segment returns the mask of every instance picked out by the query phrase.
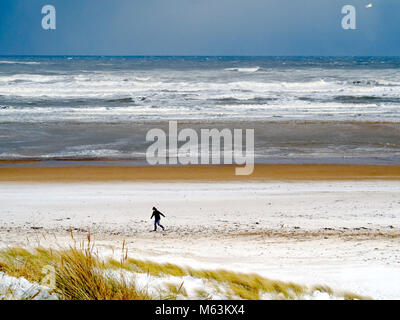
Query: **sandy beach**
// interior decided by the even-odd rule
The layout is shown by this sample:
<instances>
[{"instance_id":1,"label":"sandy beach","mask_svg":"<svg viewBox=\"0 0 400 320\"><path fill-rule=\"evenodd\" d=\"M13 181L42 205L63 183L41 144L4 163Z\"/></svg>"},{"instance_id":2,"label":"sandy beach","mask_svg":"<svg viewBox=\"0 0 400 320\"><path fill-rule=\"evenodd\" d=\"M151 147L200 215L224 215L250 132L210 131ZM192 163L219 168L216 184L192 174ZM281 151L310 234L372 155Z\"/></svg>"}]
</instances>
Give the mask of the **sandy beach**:
<instances>
[{"instance_id":1,"label":"sandy beach","mask_svg":"<svg viewBox=\"0 0 400 320\"><path fill-rule=\"evenodd\" d=\"M398 299L400 295L400 253L399 249L400 229L400 189L399 166L257 166L253 179L236 179L230 167L199 167L199 171L188 167L169 169L159 167L137 168L9 168L0 170L0 199L1 203L0 228L0 246L47 247L65 247L72 243L70 230L78 240L89 232L94 236L99 253L103 256L119 256L122 242L126 240L130 256L160 262L167 262L199 268L222 268L236 271L255 272L271 279L294 281L308 285L321 284L340 290L347 290L376 299ZM167 215L162 221L167 231L152 233L151 209L154 205Z\"/></svg>"}]
</instances>

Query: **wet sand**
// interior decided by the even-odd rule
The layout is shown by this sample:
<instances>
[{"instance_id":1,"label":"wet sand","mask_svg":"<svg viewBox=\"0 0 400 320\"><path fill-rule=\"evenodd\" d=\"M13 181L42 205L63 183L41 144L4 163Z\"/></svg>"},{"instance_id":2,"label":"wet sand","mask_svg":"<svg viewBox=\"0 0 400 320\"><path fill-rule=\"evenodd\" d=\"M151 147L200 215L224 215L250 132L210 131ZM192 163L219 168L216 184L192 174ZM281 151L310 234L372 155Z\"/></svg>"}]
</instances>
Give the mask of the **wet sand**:
<instances>
[{"instance_id":1,"label":"wet sand","mask_svg":"<svg viewBox=\"0 0 400 320\"><path fill-rule=\"evenodd\" d=\"M288 165L270 165L256 164L253 174L247 176L235 176L235 165L206 166L93 166L53 167L31 167L27 162L23 168L11 166L20 162L7 162L10 166L0 168L0 181L5 182L9 181L22 182L43 182L116 181L329 181L352 180L400 180L400 165Z\"/></svg>"}]
</instances>

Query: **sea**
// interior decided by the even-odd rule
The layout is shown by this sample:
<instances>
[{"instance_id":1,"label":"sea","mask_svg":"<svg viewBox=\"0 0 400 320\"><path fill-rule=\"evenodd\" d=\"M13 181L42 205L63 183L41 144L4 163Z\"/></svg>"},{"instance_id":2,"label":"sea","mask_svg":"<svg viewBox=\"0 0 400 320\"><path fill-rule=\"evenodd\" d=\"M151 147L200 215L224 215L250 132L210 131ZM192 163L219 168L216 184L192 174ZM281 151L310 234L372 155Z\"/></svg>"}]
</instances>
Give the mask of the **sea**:
<instances>
[{"instance_id":1,"label":"sea","mask_svg":"<svg viewBox=\"0 0 400 320\"><path fill-rule=\"evenodd\" d=\"M159 57L93 57L59 56L55 57L1 56L0 61L0 160L39 160L47 165L73 160L116 160L128 164L145 163L145 153L149 144L144 137L151 128L167 128L169 120L178 121L179 128L192 128L196 130L207 128L255 129L255 155L257 163L339 163L400 164L400 57Z\"/></svg>"}]
</instances>

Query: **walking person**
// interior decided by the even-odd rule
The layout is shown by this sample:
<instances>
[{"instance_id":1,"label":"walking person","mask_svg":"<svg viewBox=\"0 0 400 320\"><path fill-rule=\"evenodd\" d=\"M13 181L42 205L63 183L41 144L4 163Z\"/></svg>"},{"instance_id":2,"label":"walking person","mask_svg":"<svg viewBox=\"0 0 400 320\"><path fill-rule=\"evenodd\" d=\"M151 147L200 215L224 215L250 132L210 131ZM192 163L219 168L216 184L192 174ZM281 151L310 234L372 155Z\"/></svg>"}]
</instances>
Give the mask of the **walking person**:
<instances>
[{"instance_id":1,"label":"walking person","mask_svg":"<svg viewBox=\"0 0 400 320\"><path fill-rule=\"evenodd\" d=\"M154 216L155 219L154 224L154 231L157 231L157 225L161 227L164 231L165 230L164 226L163 226L160 224L161 216L165 217L165 215L164 215L154 207L152 208L153 212L153 215L152 213L151 220Z\"/></svg>"}]
</instances>

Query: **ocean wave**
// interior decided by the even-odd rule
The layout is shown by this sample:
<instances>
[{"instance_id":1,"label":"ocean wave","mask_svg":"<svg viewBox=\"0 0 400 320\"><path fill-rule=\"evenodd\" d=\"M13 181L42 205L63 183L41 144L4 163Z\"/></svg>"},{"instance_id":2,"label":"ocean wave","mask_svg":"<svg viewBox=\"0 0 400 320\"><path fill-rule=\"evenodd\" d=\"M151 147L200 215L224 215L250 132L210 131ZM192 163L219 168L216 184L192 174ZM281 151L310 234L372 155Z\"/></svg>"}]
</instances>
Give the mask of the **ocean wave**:
<instances>
[{"instance_id":1,"label":"ocean wave","mask_svg":"<svg viewBox=\"0 0 400 320\"><path fill-rule=\"evenodd\" d=\"M135 80L138 81L146 81L150 80L150 77L135 77Z\"/></svg>"},{"instance_id":2,"label":"ocean wave","mask_svg":"<svg viewBox=\"0 0 400 320\"><path fill-rule=\"evenodd\" d=\"M252 73L256 72L260 70L260 67L256 66L258 67L246 67L248 68L242 67L230 68L226 68L223 70L230 71L243 72L248 73Z\"/></svg>"},{"instance_id":3,"label":"ocean wave","mask_svg":"<svg viewBox=\"0 0 400 320\"><path fill-rule=\"evenodd\" d=\"M371 96L362 96L348 95L344 95L342 96L337 96L333 97L334 102L335 101L339 101L345 103L359 104L380 103L385 103L400 104L400 97L393 97Z\"/></svg>"},{"instance_id":4,"label":"ocean wave","mask_svg":"<svg viewBox=\"0 0 400 320\"><path fill-rule=\"evenodd\" d=\"M135 102L135 100L131 97L125 97L123 98L107 99L103 100L106 102L117 103L128 103Z\"/></svg>"},{"instance_id":5,"label":"ocean wave","mask_svg":"<svg viewBox=\"0 0 400 320\"><path fill-rule=\"evenodd\" d=\"M211 101L219 105L233 104L254 105L258 105L267 104L270 102L274 101L278 101L278 98L274 97L246 97L242 98L238 97L227 96L225 97L207 99L207 101Z\"/></svg>"},{"instance_id":6,"label":"ocean wave","mask_svg":"<svg viewBox=\"0 0 400 320\"><path fill-rule=\"evenodd\" d=\"M400 82L395 81L379 80L364 79L362 80L354 80L348 81L345 83L352 85L358 86L377 87L383 86L386 87L395 87L400 86Z\"/></svg>"},{"instance_id":7,"label":"ocean wave","mask_svg":"<svg viewBox=\"0 0 400 320\"><path fill-rule=\"evenodd\" d=\"M341 63L339 67L333 67L332 61L305 59L279 59L265 61L257 58L196 60L147 58L143 60L97 58L92 60L76 58L71 62L63 58L22 60L2 58L8 63L1 66L0 83L0 121L33 122L75 121L94 122L108 122L171 119L228 119L325 120L400 120L398 109L400 102L400 75L394 65L389 68L382 69L363 67L358 69L350 62ZM12 66L12 61L42 64L41 66Z\"/></svg>"},{"instance_id":8,"label":"ocean wave","mask_svg":"<svg viewBox=\"0 0 400 320\"><path fill-rule=\"evenodd\" d=\"M1 62L0 60L0 64L13 64L30 65L38 65L42 64L40 62L22 61L14 61L6 60L2 60Z\"/></svg>"},{"instance_id":9,"label":"ocean wave","mask_svg":"<svg viewBox=\"0 0 400 320\"><path fill-rule=\"evenodd\" d=\"M0 82L11 84L17 84L29 82L36 83L42 83L61 82L65 84L70 81L68 76L49 75L27 74L14 74L16 75L8 76L0 76Z\"/></svg>"},{"instance_id":10,"label":"ocean wave","mask_svg":"<svg viewBox=\"0 0 400 320\"><path fill-rule=\"evenodd\" d=\"M230 95L234 92L233 98L242 99L247 99L257 96L264 98L273 98L277 95L292 97L319 96L331 95L332 97L341 95L390 96L400 95L400 85L394 88L394 81L388 86L382 83L378 86L351 85L334 81L328 81L323 79L307 81L260 81L259 79L222 82L218 80L200 81L191 80L185 81L178 79L171 81L170 79L150 81L137 81L136 77L128 78L124 75L118 76L103 75L99 76L89 75L82 76L38 75L16 75L12 76L0 76L0 95L12 97L47 97L64 99L76 97L86 98L128 95L155 95L163 99L185 98L192 94L203 100L212 99L216 96Z\"/></svg>"}]
</instances>

